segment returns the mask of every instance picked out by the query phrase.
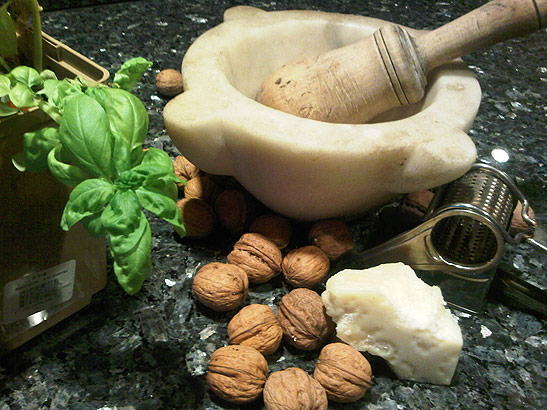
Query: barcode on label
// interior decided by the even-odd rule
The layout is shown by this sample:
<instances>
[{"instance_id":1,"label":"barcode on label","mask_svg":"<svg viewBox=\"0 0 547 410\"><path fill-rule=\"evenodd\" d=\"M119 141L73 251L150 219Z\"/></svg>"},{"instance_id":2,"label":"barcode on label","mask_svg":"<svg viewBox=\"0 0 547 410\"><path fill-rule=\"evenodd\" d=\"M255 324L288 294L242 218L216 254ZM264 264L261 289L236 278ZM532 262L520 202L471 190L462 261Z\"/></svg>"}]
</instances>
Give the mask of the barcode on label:
<instances>
[{"instance_id":1,"label":"barcode on label","mask_svg":"<svg viewBox=\"0 0 547 410\"><path fill-rule=\"evenodd\" d=\"M31 273L7 283L4 287L1 316L0 320L5 324L9 324L19 320L27 318L33 314L68 301L72 298L74 291L76 260L71 260L50 268L43 271Z\"/></svg>"},{"instance_id":2,"label":"barcode on label","mask_svg":"<svg viewBox=\"0 0 547 410\"><path fill-rule=\"evenodd\" d=\"M57 296L60 285L59 279L55 278L42 284L25 289L20 292L19 297L19 309L25 309L30 306L43 303L49 300L53 300Z\"/></svg>"}]
</instances>

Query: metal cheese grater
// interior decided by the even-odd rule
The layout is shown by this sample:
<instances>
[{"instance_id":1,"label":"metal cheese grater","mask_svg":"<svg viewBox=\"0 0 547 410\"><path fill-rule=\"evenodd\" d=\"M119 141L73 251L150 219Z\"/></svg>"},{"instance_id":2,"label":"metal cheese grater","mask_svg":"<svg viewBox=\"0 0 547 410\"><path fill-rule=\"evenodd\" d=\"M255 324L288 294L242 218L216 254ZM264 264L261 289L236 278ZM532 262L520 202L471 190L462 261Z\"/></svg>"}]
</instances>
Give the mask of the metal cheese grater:
<instances>
[{"instance_id":1,"label":"metal cheese grater","mask_svg":"<svg viewBox=\"0 0 547 410\"><path fill-rule=\"evenodd\" d=\"M517 244L526 242L538 247L547 252L547 247L531 237L535 223L528 214L529 206L528 202L509 176L503 172L489 165L476 163L465 175L454 181L437 189L420 225L391 239L376 247L357 254L359 264L367 267L390 262L403 262L413 267L424 281L440 287L448 304L458 309L472 313L479 313L484 306L488 290L495 275L498 264L503 256L505 243ZM509 230L512 214L519 200L522 204L522 217L530 231L511 236ZM545 293L540 291L543 302L545 301ZM536 288L532 294L537 295Z\"/></svg>"}]
</instances>

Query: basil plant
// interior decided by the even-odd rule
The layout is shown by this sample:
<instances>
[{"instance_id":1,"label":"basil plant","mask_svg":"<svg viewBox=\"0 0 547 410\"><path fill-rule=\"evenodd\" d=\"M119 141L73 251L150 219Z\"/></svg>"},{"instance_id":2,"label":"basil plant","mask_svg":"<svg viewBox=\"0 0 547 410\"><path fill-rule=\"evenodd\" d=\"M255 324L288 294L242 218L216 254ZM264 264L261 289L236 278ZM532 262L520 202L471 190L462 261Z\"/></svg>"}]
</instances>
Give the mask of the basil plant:
<instances>
[{"instance_id":1,"label":"basil plant","mask_svg":"<svg viewBox=\"0 0 547 410\"><path fill-rule=\"evenodd\" d=\"M47 127L24 134L24 151L12 160L19 170L34 171L49 170L55 178L72 189L62 216L61 227L66 231L80 221L89 233L96 237L108 236L115 274L119 283L128 294L137 293L151 270L151 229L144 210L148 210L172 224L177 233L183 236L185 231L176 201L178 192L176 183L183 182L175 176L171 158L164 151L153 148L144 150L142 145L148 131L148 114L142 102L129 91L152 63L142 58L135 58L125 63L116 74L111 85L90 84L81 78L58 80L52 72L47 70L40 72L25 66L18 66L5 75L0 75L0 115L9 115L15 111L37 106L58 123L58 127Z\"/></svg>"}]
</instances>

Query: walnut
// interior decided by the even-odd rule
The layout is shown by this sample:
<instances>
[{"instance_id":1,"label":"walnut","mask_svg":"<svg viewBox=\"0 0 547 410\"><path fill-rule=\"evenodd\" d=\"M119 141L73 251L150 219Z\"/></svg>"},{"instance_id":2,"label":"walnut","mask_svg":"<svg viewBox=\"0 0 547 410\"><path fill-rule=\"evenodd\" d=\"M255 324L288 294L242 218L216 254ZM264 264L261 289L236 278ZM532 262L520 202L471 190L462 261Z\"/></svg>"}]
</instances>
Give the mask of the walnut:
<instances>
[{"instance_id":1,"label":"walnut","mask_svg":"<svg viewBox=\"0 0 547 410\"><path fill-rule=\"evenodd\" d=\"M183 82L181 73L179 71L172 69L167 69L160 71L156 77L155 82L157 90L163 95L171 97L181 93L183 90Z\"/></svg>"},{"instance_id":2,"label":"walnut","mask_svg":"<svg viewBox=\"0 0 547 410\"><path fill-rule=\"evenodd\" d=\"M518 201L513 213L509 230L510 235L515 235L519 233L528 234L526 235L533 234L534 228L530 226L523 220L522 215L522 202ZM528 208L528 215L535 223L535 214L532 208Z\"/></svg>"},{"instance_id":3,"label":"walnut","mask_svg":"<svg viewBox=\"0 0 547 410\"><path fill-rule=\"evenodd\" d=\"M358 351L352 347L344 343L332 343L325 346L321 351L315 367L313 376L325 389L329 400L340 402L348 402L355 401L361 398L370 386L371 382L371 367L367 359Z\"/></svg>"},{"instance_id":4,"label":"walnut","mask_svg":"<svg viewBox=\"0 0 547 410\"><path fill-rule=\"evenodd\" d=\"M280 345L283 334L282 329L275 315L269 306L260 304L252 304L243 308L232 318L228 324L229 344L238 344L253 347L264 355L268 355L274 353Z\"/></svg>"},{"instance_id":5,"label":"walnut","mask_svg":"<svg viewBox=\"0 0 547 410\"><path fill-rule=\"evenodd\" d=\"M273 372L268 378L264 387L264 400L267 410L326 410L328 405L327 397L324 388L301 368L291 367L284 370Z\"/></svg>"},{"instance_id":6,"label":"walnut","mask_svg":"<svg viewBox=\"0 0 547 410\"><path fill-rule=\"evenodd\" d=\"M238 404L248 403L258 398L262 393L267 376L268 370L268 366L267 362L261 353L251 347L238 345L229 345L218 349L212 353L208 366L207 382L212 391L221 398L230 402Z\"/></svg>"},{"instance_id":7,"label":"walnut","mask_svg":"<svg viewBox=\"0 0 547 410\"><path fill-rule=\"evenodd\" d=\"M194 198L185 198L178 201L177 205L181 213L182 218L186 231L186 236L191 237L202 238L207 236L213 232L216 223L216 219L213 208L206 202L200 199Z\"/></svg>"},{"instance_id":8,"label":"walnut","mask_svg":"<svg viewBox=\"0 0 547 410\"><path fill-rule=\"evenodd\" d=\"M184 189L184 194L185 198L194 198L201 199L208 202L211 202L215 200L219 192L219 188L217 184L210 177L206 175L201 175L188 180Z\"/></svg>"},{"instance_id":9,"label":"walnut","mask_svg":"<svg viewBox=\"0 0 547 410\"><path fill-rule=\"evenodd\" d=\"M323 250L332 261L354 248L353 234L349 226L344 221L335 219L317 221L311 228L308 237L311 244L316 246Z\"/></svg>"},{"instance_id":10,"label":"walnut","mask_svg":"<svg viewBox=\"0 0 547 410\"><path fill-rule=\"evenodd\" d=\"M327 314L321 296L309 289L305 288L298 288L293 290L281 299L277 316L284 333L284 339L290 344L302 350L313 350L319 348L324 341L331 335L334 330L334 324L331 318Z\"/></svg>"},{"instance_id":11,"label":"walnut","mask_svg":"<svg viewBox=\"0 0 547 410\"><path fill-rule=\"evenodd\" d=\"M221 225L233 234L238 233L243 231L247 225L251 209L250 208L251 205L247 196L243 190L228 189L221 192L218 196L215 202L214 207L216 214Z\"/></svg>"},{"instance_id":12,"label":"walnut","mask_svg":"<svg viewBox=\"0 0 547 410\"><path fill-rule=\"evenodd\" d=\"M246 297L248 292L248 279L246 273L242 269L235 265L217 262L212 262L199 269L193 279L192 288L195 297L204 305L216 311L227 311L235 309L241 304Z\"/></svg>"},{"instance_id":13,"label":"walnut","mask_svg":"<svg viewBox=\"0 0 547 410\"><path fill-rule=\"evenodd\" d=\"M252 222L249 228L249 232L259 233L266 237L276 244L281 249L287 247L291 239L292 233L292 227L290 222L288 219L278 215L272 214L267 214L259 217Z\"/></svg>"},{"instance_id":14,"label":"walnut","mask_svg":"<svg viewBox=\"0 0 547 410\"><path fill-rule=\"evenodd\" d=\"M183 156L180 155L175 158L173 162L174 168L174 172L176 176L186 182L187 181L200 175L201 173L200 169ZM183 188L185 184L178 183L179 188Z\"/></svg>"},{"instance_id":15,"label":"walnut","mask_svg":"<svg viewBox=\"0 0 547 410\"><path fill-rule=\"evenodd\" d=\"M236 242L232 251L228 254L227 258L229 263L239 266L246 272L251 283L264 283L281 273L281 269L282 255L280 249L271 241L262 235L254 233L246 233Z\"/></svg>"},{"instance_id":16,"label":"walnut","mask_svg":"<svg viewBox=\"0 0 547 410\"><path fill-rule=\"evenodd\" d=\"M404 198L402 202L402 206L403 210L413 213L419 216L419 217L423 217L430 203L434 196L433 192L429 190L421 191L410 193Z\"/></svg>"},{"instance_id":17,"label":"walnut","mask_svg":"<svg viewBox=\"0 0 547 410\"><path fill-rule=\"evenodd\" d=\"M312 288L323 280L330 270L330 262L328 257L322 250L315 246L310 245L304 247L291 250L283 259L282 264L282 270L285 280L294 287L303 287Z\"/></svg>"}]
</instances>

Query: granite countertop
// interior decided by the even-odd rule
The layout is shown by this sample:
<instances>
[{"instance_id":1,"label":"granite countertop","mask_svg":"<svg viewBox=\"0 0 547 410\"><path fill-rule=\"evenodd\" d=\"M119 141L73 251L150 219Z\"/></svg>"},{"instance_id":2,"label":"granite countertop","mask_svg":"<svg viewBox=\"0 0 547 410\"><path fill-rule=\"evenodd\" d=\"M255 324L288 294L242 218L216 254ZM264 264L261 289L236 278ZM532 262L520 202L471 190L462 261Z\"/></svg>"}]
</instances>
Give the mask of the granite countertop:
<instances>
[{"instance_id":1,"label":"granite countertop","mask_svg":"<svg viewBox=\"0 0 547 410\"><path fill-rule=\"evenodd\" d=\"M69 409L79 410L216 409L263 409L262 401L240 407L226 403L209 393L204 379L209 355L227 342L227 324L233 313L215 313L196 304L191 293L192 277L199 266L214 261L223 261L236 238L219 234L207 240L178 239L168 225L153 219L153 274L137 296L127 296L111 277L106 288L95 296L89 306L17 349L0 360L0 410ZM113 72L127 59L140 55L155 63L136 90L147 108L151 120L147 145L164 149L173 156L178 155L163 127L162 110L168 100L155 92L154 77L162 69L179 67L186 49L203 32L221 22L224 9L246 3L266 10L309 9L366 15L397 22L415 28L433 28L481 5L485 1L471 0L452 2L438 0L318 1L271 1L149 0L97 5L77 8L69 0L61 3L68 8L43 13L43 30ZM382 360L371 357L374 375L372 386L364 397L355 404L330 404L330 409L376 409L389 410L412 409L538 409L547 407L547 319L489 298L484 314L476 316L454 311L463 333L464 345L451 386L442 386L398 380ZM520 39L512 40L464 58L479 80L483 93L482 103L470 135L477 144L480 159L510 173L531 202L540 225L547 226L547 106L545 99L547 92L546 33L542 31ZM543 289L547 288L547 259L540 251L524 246L508 247L501 266L505 270L514 272ZM295 365L312 373L317 352L302 352L283 346L269 360L270 372ZM246 303L265 303L274 307L289 290L281 279L251 288ZM366 237L367 219L351 222L358 238ZM507 162L498 162L492 154L494 149L503 149L509 156Z\"/></svg>"}]
</instances>

